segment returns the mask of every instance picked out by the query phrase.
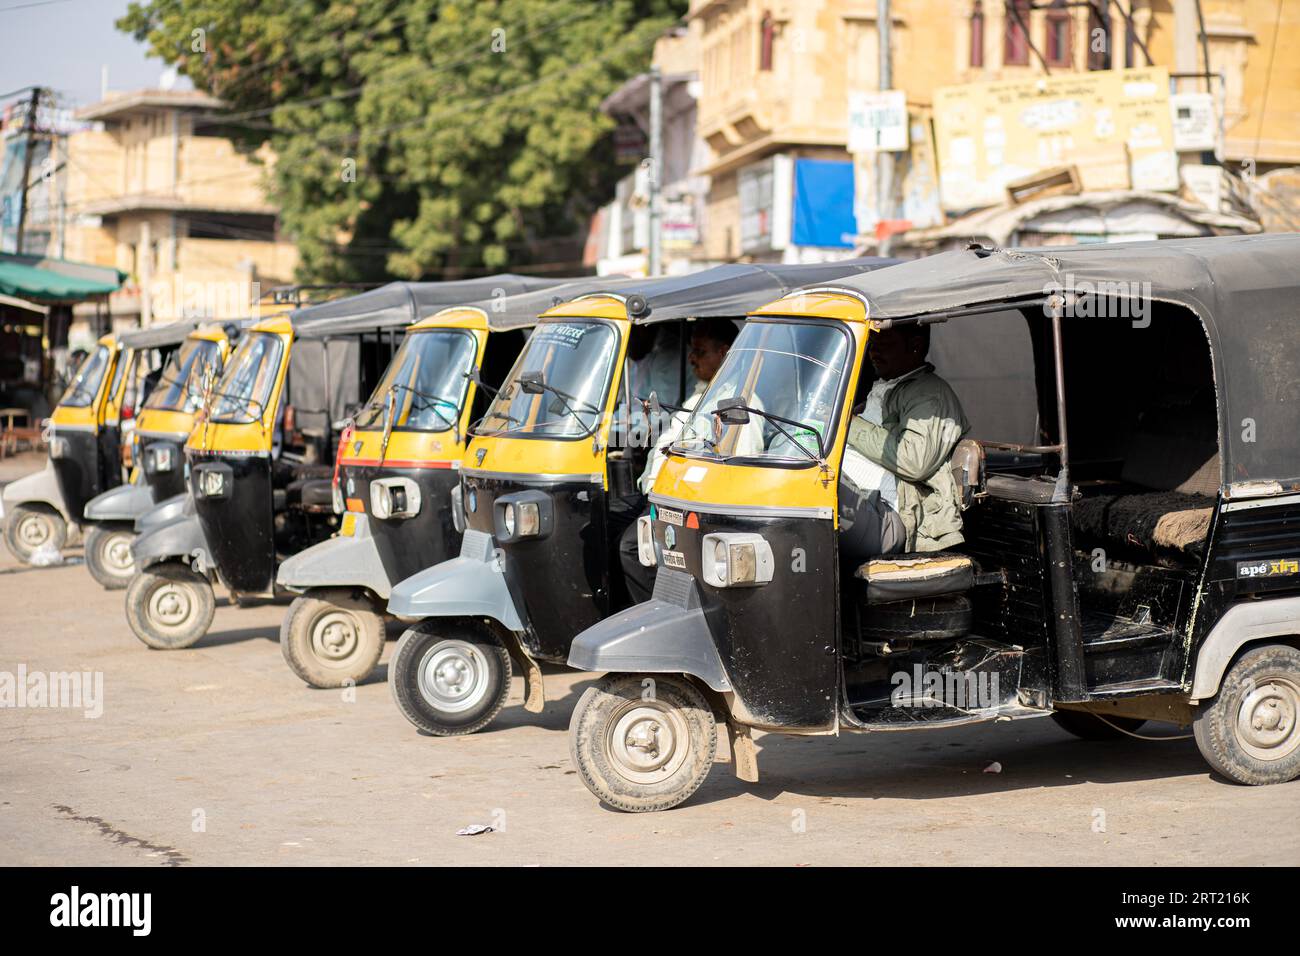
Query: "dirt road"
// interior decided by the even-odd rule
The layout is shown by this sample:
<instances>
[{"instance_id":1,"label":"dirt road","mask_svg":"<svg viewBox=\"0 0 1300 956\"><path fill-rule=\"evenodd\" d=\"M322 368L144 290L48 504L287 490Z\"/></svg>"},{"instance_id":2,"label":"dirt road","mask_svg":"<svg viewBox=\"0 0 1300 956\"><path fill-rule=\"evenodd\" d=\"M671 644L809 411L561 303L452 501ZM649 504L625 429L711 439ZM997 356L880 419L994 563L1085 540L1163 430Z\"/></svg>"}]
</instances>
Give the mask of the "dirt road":
<instances>
[{"instance_id":1,"label":"dirt road","mask_svg":"<svg viewBox=\"0 0 1300 956\"><path fill-rule=\"evenodd\" d=\"M759 737L761 784L744 785L720 762L697 795L680 809L656 815L627 816L599 806L574 773L568 751L568 713L591 676L552 671L545 678L551 702L539 719L522 711L518 679L508 709L488 731L466 738L421 737L396 711L385 683L385 667L347 699L344 692L311 690L292 677L276 644L283 606L237 607L221 602L211 634L190 651L150 652L127 629L121 592L101 591L81 564L30 570L0 555L0 673L88 671L103 674L102 714L94 718L74 709L0 708L0 864L712 864L1300 864L1300 783L1252 790L1212 778L1191 741L1100 743L1078 742L1044 719L934 733L817 738ZM471 823L495 824L497 832L462 838L455 831ZM1000 774L982 772L994 760L1004 768Z\"/></svg>"}]
</instances>

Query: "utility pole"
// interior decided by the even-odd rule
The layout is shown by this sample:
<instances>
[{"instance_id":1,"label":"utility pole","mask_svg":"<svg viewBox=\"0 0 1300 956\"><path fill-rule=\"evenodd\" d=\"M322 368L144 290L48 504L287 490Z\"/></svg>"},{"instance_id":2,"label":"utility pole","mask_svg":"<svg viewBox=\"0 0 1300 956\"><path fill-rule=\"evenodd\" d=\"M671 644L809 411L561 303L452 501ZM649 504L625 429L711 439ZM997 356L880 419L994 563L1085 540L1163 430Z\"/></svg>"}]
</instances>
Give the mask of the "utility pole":
<instances>
[{"instance_id":1,"label":"utility pole","mask_svg":"<svg viewBox=\"0 0 1300 956\"><path fill-rule=\"evenodd\" d=\"M879 79L879 89L882 93L892 88L892 72L891 41L892 25L890 0L877 0L877 16ZM876 154L877 202L878 219L882 221L892 219L892 188L893 154L881 148ZM887 232L880 240L878 253L883 256L890 254L891 237Z\"/></svg>"},{"instance_id":2,"label":"utility pole","mask_svg":"<svg viewBox=\"0 0 1300 956\"><path fill-rule=\"evenodd\" d=\"M37 112L39 107L42 91L39 87L33 86L24 125L25 138L23 167L16 237L15 252L21 256L23 248L29 185L34 148L34 135L36 127Z\"/></svg>"},{"instance_id":3,"label":"utility pole","mask_svg":"<svg viewBox=\"0 0 1300 956\"><path fill-rule=\"evenodd\" d=\"M649 226L648 273L652 278L662 274L662 212L660 204L661 179L663 162L662 107L662 79L660 67L653 64L650 73L650 149L648 195L649 203Z\"/></svg>"}]
</instances>

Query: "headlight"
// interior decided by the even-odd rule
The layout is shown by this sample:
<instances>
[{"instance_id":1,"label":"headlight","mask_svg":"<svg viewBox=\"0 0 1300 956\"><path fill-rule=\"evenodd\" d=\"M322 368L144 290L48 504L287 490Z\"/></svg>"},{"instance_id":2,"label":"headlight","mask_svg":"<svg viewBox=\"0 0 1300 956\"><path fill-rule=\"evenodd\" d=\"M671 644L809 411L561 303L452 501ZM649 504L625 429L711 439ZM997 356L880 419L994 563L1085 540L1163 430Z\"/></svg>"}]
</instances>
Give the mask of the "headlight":
<instances>
[{"instance_id":1,"label":"headlight","mask_svg":"<svg viewBox=\"0 0 1300 956\"><path fill-rule=\"evenodd\" d=\"M522 537L539 535L540 527L540 516L538 502L524 501L516 504L512 510L517 519L518 534Z\"/></svg>"},{"instance_id":2,"label":"headlight","mask_svg":"<svg viewBox=\"0 0 1300 956\"><path fill-rule=\"evenodd\" d=\"M169 472L174 469L173 447L160 444L149 447L146 453L146 470L157 473Z\"/></svg>"},{"instance_id":3,"label":"headlight","mask_svg":"<svg viewBox=\"0 0 1300 956\"><path fill-rule=\"evenodd\" d=\"M464 509L463 490L459 483L451 490L451 514L454 528L459 533L463 534L466 529L466 517Z\"/></svg>"},{"instance_id":4,"label":"headlight","mask_svg":"<svg viewBox=\"0 0 1300 956\"><path fill-rule=\"evenodd\" d=\"M332 507L335 514L344 514L346 510L346 503L340 487L337 481L332 482Z\"/></svg>"},{"instance_id":5,"label":"headlight","mask_svg":"<svg viewBox=\"0 0 1300 956\"><path fill-rule=\"evenodd\" d=\"M515 512L515 508L511 507L506 507L503 517L503 521L507 536L511 538L515 536L516 523Z\"/></svg>"},{"instance_id":6,"label":"headlight","mask_svg":"<svg viewBox=\"0 0 1300 956\"><path fill-rule=\"evenodd\" d=\"M641 564L647 567L654 567L657 563L654 546L653 531L653 520L650 516L646 515L637 518L637 533L638 557Z\"/></svg>"},{"instance_id":7,"label":"headlight","mask_svg":"<svg viewBox=\"0 0 1300 956\"><path fill-rule=\"evenodd\" d=\"M413 517L419 512L421 505L421 496L419 486L410 478L388 478L372 481L370 485L371 511L376 519L401 519Z\"/></svg>"},{"instance_id":8,"label":"headlight","mask_svg":"<svg viewBox=\"0 0 1300 956\"><path fill-rule=\"evenodd\" d=\"M702 547L702 570L706 582L714 587L755 586L767 583L773 579L774 559L770 544L760 534L748 533L715 533L704 536Z\"/></svg>"},{"instance_id":9,"label":"headlight","mask_svg":"<svg viewBox=\"0 0 1300 956\"><path fill-rule=\"evenodd\" d=\"M553 504L549 495L544 492L533 490L509 494L493 502L494 530L499 542L506 543L526 539L546 537L554 527ZM474 493L472 488L467 497L471 499Z\"/></svg>"},{"instance_id":10,"label":"headlight","mask_svg":"<svg viewBox=\"0 0 1300 956\"><path fill-rule=\"evenodd\" d=\"M68 454L68 443L66 439L56 436L52 436L49 440L48 447L49 457L53 459L65 458Z\"/></svg>"},{"instance_id":11,"label":"headlight","mask_svg":"<svg viewBox=\"0 0 1300 956\"><path fill-rule=\"evenodd\" d=\"M225 475L222 471L214 470L203 470L199 476L199 487L201 494L207 497L221 497L225 492Z\"/></svg>"}]
</instances>

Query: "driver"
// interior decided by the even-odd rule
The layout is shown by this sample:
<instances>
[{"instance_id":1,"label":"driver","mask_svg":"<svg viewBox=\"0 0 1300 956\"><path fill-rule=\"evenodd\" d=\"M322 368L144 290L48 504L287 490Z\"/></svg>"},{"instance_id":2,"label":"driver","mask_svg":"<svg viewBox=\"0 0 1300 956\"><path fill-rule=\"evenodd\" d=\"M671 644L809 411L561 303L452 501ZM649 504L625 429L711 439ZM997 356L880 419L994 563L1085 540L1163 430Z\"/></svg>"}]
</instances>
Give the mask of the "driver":
<instances>
[{"instance_id":1,"label":"driver","mask_svg":"<svg viewBox=\"0 0 1300 956\"><path fill-rule=\"evenodd\" d=\"M953 546L963 541L958 489L948 464L955 447L970 427L955 392L926 359L930 343L929 325L909 324L870 332L866 348L877 378L867 397L864 409L851 419L840 481L840 545L843 555L858 563L871 557L902 552L929 552Z\"/></svg>"}]
</instances>

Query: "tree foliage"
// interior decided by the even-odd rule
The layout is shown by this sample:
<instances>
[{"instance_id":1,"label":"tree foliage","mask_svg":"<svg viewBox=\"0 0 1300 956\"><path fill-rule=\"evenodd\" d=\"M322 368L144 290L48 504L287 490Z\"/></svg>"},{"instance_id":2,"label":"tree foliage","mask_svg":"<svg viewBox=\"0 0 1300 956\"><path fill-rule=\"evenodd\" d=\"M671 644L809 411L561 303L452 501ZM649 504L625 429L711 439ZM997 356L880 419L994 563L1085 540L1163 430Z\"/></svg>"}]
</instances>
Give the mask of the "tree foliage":
<instances>
[{"instance_id":1,"label":"tree foliage","mask_svg":"<svg viewBox=\"0 0 1300 956\"><path fill-rule=\"evenodd\" d=\"M682 0L208 0L134 1L117 26L149 44L153 52L230 105L220 124L251 144L268 139L277 156L269 187L284 229L299 244L301 281L324 282L449 276L547 261L547 239L575 237L593 209L608 198L618 174L609 145L613 122L598 109L602 100L625 80L648 67L654 41L685 11Z\"/></svg>"}]
</instances>

